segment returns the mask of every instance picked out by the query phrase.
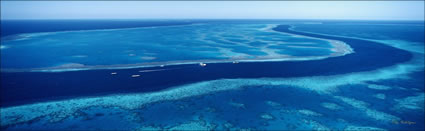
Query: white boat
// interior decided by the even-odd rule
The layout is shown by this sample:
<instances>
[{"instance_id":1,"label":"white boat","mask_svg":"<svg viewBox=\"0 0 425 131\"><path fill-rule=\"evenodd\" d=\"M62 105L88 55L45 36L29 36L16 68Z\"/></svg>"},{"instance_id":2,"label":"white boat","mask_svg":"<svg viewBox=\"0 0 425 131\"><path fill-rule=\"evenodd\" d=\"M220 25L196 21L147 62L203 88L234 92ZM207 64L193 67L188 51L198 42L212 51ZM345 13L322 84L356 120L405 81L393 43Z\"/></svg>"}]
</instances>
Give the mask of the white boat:
<instances>
[{"instance_id":1,"label":"white boat","mask_svg":"<svg viewBox=\"0 0 425 131\"><path fill-rule=\"evenodd\" d=\"M130 77L139 77L141 75L133 75Z\"/></svg>"}]
</instances>

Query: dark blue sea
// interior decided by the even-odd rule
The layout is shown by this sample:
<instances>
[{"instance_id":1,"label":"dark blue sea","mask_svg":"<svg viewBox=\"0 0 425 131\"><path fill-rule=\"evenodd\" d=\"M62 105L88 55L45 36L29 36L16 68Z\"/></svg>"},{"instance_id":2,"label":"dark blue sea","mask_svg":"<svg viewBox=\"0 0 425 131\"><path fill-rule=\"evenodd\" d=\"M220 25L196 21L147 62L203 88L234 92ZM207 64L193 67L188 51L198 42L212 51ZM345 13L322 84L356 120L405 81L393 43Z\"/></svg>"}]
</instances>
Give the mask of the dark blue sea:
<instances>
[{"instance_id":1,"label":"dark blue sea","mask_svg":"<svg viewBox=\"0 0 425 131\"><path fill-rule=\"evenodd\" d=\"M106 130L299 130L424 130L424 21L376 21L322 20L1 20L1 87L0 124L2 130L85 130L89 129Z\"/></svg>"}]
</instances>

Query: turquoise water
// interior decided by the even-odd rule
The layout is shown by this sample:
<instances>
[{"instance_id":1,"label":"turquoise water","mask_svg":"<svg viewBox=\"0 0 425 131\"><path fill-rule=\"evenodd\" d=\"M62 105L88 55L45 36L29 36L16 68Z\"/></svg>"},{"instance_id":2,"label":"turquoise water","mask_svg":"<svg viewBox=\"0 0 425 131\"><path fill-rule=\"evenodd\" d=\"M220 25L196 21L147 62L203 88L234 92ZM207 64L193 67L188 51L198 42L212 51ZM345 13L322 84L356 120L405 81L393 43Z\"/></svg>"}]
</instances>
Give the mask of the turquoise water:
<instances>
[{"instance_id":1,"label":"turquoise water","mask_svg":"<svg viewBox=\"0 0 425 131\"><path fill-rule=\"evenodd\" d=\"M297 36L290 34L284 34L270 29L276 25L264 24L191 24L185 25L115 29L55 32L23 34L12 36L17 38L3 41L1 56L3 60L1 64L3 70L8 70L19 69L23 70L56 68L63 69L86 68L93 68L100 67L105 68L113 66L128 67L139 65L157 65L187 63L196 61L203 62L233 61L236 60L249 60L294 59L308 57L314 58L319 57L324 57L342 55L351 51L330 50L335 48L329 40ZM3 39L10 39L10 36Z\"/></svg>"},{"instance_id":2,"label":"turquoise water","mask_svg":"<svg viewBox=\"0 0 425 131\"><path fill-rule=\"evenodd\" d=\"M107 36L111 38L132 37L133 40L142 40L137 37L145 31L146 35L157 36L165 40L154 40L153 37L141 36L148 41L163 41L159 46L147 51L159 50L169 55L149 54L150 60L133 60L129 53L121 53L128 48L136 48L138 44L128 47L133 44L118 46L108 43L111 47L99 47L99 50L111 50L111 54L105 53L105 59L118 61L102 61L90 60L93 66L102 63L109 67L116 64L121 65L120 60L126 60L134 62L164 61L168 62L179 57L176 48L182 49L180 54L186 54L196 64L168 65L164 67L134 67L130 69L105 69L55 72L27 72L29 68L39 68L28 63L18 64L11 59L2 57L2 71L4 59L10 63L10 68L22 67L23 72L10 70L2 73L2 87L1 128L8 130L25 130L29 129L42 130L81 130L85 129L114 130L187 130L191 129L202 130L323 130L424 130L424 59L423 24L399 23L389 26L387 22L364 22L342 21L333 22L325 21L321 24L306 24L306 22L291 22L292 31L287 29L287 21L281 21L282 25L270 30L264 30L269 24L255 24L244 21L220 21L222 22L168 27L110 30L119 31L123 34L134 31L139 33L133 36ZM8 41L12 42L24 42L21 49L48 46L37 42L32 47L29 41L37 39L43 41L56 35L75 36L71 41L79 41L82 37L97 34L103 30L97 30L91 33L89 31L56 33L30 37L26 40ZM267 50L275 50L279 58L291 56L287 59L265 62L273 58L263 56L276 56L268 54L260 47L267 47ZM19 54L14 52L3 52L19 48L19 44L3 44L2 53ZM182 37L174 36L190 36L195 41L203 41L202 47L194 41L186 46L176 41L193 41ZM72 54L54 56L40 55L46 57L56 57L60 59L82 53L75 50L68 50ZM214 60L250 60L250 62L230 63L213 63ZM348 45L353 50L345 50L335 55L335 49L340 49L334 45ZM43 62L46 66L37 65L41 68L51 70L50 66L69 62L59 62ZM170 33L174 28L186 29L187 34ZM198 62L208 58L210 63L203 67ZM168 31L165 35L154 35L163 28ZM81 48L84 53L94 50L94 46L90 48ZM144 51L135 50L134 56L143 57L138 54ZM95 57L102 58L94 53L84 58ZM227 49L232 52L221 52L220 49ZM37 54L35 50L28 50L31 54ZM71 63L82 63L85 61L79 60ZM98 40L92 38L83 38L92 41ZM330 44L334 40L342 43ZM63 47L73 47L69 43ZM143 49L151 46L143 44ZM314 59L322 55L324 59ZM386 25L378 27L375 23ZM96 42L96 46L105 44ZM275 24L280 22L273 21L269 23ZM245 57L238 59L242 53ZM182 63L179 58L176 63ZM76 68L74 65L66 68ZM344 26L351 30L344 30ZM84 67L91 64L85 63Z\"/></svg>"}]
</instances>

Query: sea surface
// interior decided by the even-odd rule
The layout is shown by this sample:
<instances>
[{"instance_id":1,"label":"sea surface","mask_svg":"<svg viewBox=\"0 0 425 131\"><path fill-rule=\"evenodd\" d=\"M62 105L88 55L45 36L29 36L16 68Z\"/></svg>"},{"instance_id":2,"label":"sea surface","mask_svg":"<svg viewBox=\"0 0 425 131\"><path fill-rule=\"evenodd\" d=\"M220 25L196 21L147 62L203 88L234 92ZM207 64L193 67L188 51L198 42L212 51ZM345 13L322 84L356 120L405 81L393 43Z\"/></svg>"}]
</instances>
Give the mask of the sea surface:
<instances>
[{"instance_id":1,"label":"sea surface","mask_svg":"<svg viewBox=\"0 0 425 131\"><path fill-rule=\"evenodd\" d=\"M211 130L238 130L242 129L267 130L424 130L424 21L374 21L300 20L1 20L1 104L0 109L1 129L10 130L74 130L89 129L112 130L182 130L186 129Z\"/></svg>"}]
</instances>

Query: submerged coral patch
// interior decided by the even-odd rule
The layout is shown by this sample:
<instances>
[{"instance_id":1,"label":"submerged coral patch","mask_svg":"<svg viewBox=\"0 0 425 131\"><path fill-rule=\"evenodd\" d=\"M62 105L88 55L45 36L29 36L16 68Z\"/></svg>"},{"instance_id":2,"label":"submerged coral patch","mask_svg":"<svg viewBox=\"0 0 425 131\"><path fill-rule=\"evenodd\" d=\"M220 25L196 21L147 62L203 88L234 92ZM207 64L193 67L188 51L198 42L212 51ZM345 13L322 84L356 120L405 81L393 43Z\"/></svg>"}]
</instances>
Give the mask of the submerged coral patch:
<instances>
[{"instance_id":1,"label":"submerged coral patch","mask_svg":"<svg viewBox=\"0 0 425 131\"><path fill-rule=\"evenodd\" d=\"M425 96L424 93L421 93L415 96L411 96L404 98L394 100L398 103L392 108L395 109L397 111L417 110L421 110L423 113L424 109L424 100Z\"/></svg>"},{"instance_id":2,"label":"submerged coral patch","mask_svg":"<svg viewBox=\"0 0 425 131\"><path fill-rule=\"evenodd\" d=\"M298 112L304 115L309 116L322 116L322 114L309 110L303 109L302 110L298 110Z\"/></svg>"},{"instance_id":3,"label":"submerged coral patch","mask_svg":"<svg viewBox=\"0 0 425 131\"><path fill-rule=\"evenodd\" d=\"M380 111L374 110L376 109L371 109L369 108L370 104L362 101L356 100L356 99L339 96L335 96L335 98L340 100L360 110L364 111L365 115L374 119L380 121L390 122L395 120L399 120L401 119L397 117L390 114L385 113Z\"/></svg>"},{"instance_id":4,"label":"submerged coral patch","mask_svg":"<svg viewBox=\"0 0 425 131\"><path fill-rule=\"evenodd\" d=\"M77 70L135 68L139 67L152 66L184 64L192 64L201 61L214 63L221 62L230 62L235 60L254 61L312 60L345 55L353 52L349 45L339 41L287 34L271 30L277 25L259 24L193 24L191 25L165 26L154 28L145 28L147 27L124 29L102 30L70 31L26 34L19 34L29 39L19 40L2 40L1 49L5 49L7 46L19 43L21 45L1 52L2 62L2 71L70 71ZM20 54L20 50L28 50L26 54L31 55L31 61L36 61L31 63L26 64L29 58ZM56 67L62 63L78 63L85 66L64 66ZM285 50L277 50L274 46L281 48L285 48ZM68 53L77 50L79 54ZM279 40L269 40L270 36ZM13 63L21 63L17 66ZM32 48L39 49L31 51Z\"/></svg>"},{"instance_id":5,"label":"submerged coral patch","mask_svg":"<svg viewBox=\"0 0 425 131\"><path fill-rule=\"evenodd\" d=\"M1 108L0 113L2 129L37 129L36 126L46 126L46 130L48 125L72 127L71 129L82 129L77 126L91 126L84 124L95 121L109 127L104 129L124 129L112 126L119 125L127 125L132 130L234 130L274 130L278 129L297 130L387 130L412 129L422 129L424 125L395 125L393 121L401 121L407 116L412 116L407 112L414 112L416 116L422 117L424 106L424 93L419 90L413 90L406 84L398 86L402 80L408 81L416 78L408 75L418 71L423 71L424 56L416 48L414 56L410 61L372 70L339 74L296 77L292 77L215 79L175 86L160 91L139 93L117 94L93 97L84 97L50 101ZM329 40L316 39L312 42L305 41L304 37L295 38L290 34L278 34L268 29L274 25L244 25L243 30L236 26L228 26L228 31L234 34L204 34L211 29L194 30L203 42L215 42L214 44L196 47L196 52L206 56L219 56L225 59L231 58L232 66L241 60L239 65L246 64L243 60L271 60L271 56L292 57L292 55L281 55L276 49L303 48L300 50L321 49L329 49L335 53L341 55L345 52L350 52L342 43L329 46L324 46ZM161 52L150 53L140 52L136 49L120 49L120 56L140 61L150 61L163 60ZM145 74L174 70L174 68L163 68L159 69L142 69L129 73L117 71L111 71L106 73L108 77L115 78L122 75L136 81L147 78ZM203 61L196 61L196 67L204 71L215 65ZM80 62L61 62L66 64L60 68L91 66ZM250 34L253 28L259 29L258 35L254 36ZM271 33L270 36L283 35L275 37L263 37L264 32ZM143 59L139 54L155 57ZM226 28L209 27L213 30L222 30ZM388 84L381 84L386 80L395 80ZM291 39L299 43L290 43L284 42ZM395 104L391 109L387 109L389 103ZM151 42L150 46L163 46ZM335 45L343 46L339 52ZM418 118L413 122L420 122L424 119ZM191 30L185 27L177 30ZM262 49L252 49L252 45ZM109 52L96 52L100 54L106 54ZM166 51L175 51L178 47ZM161 67L169 64L160 63ZM183 43L188 45L197 43ZM288 43L288 47L281 47ZM66 125L73 122L75 125ZM276 46L274 50L269 47ZM141 88L146 86L141 84Z\"/></svg>"},{"instance_id":6,"label":"submerged coral patch","mask_svg":"<svg viewBox=\"0 0 425 131\"><path fill-rule=\"evenodd\" d=\"M392 87L380 85L372 84L368 84L368 86L367 84L368 88L378 90L387 90L392 89Z\"/></svg>"},{"instance_id":7,"label":"submerged coral patch","mask_svg":"<svg viewBox=\"0 0 425 131\"><path fill-rule=\"evenodd\" d=\"M343 108L343 107L340 106L334 103L330 103L324 102L326 103L321 103L321 107L322 106L325 108L332 110L339 110Z\"/></svg>"},{"instance_id":8,"label":"submerged coral patch","mask_svg":"<svg viewBox=\"0 0 425 131\"><path fill-rule=\"evenodd\" d=\"M381 93L374 95L375 98L382 99L382 100L386 98L386 95Z\"/></svg>"},{"instance_id":9,"label":"submerged coral patch","mask_svg":"<svg viewBox=\"0 0 425 131\"><path fill-rule=\"evenodd\" d=\"M348 126L343 130L346 131L386 131L385 129L373 127L356 126L355 126Z\"/></svg>"}]
</instances>

